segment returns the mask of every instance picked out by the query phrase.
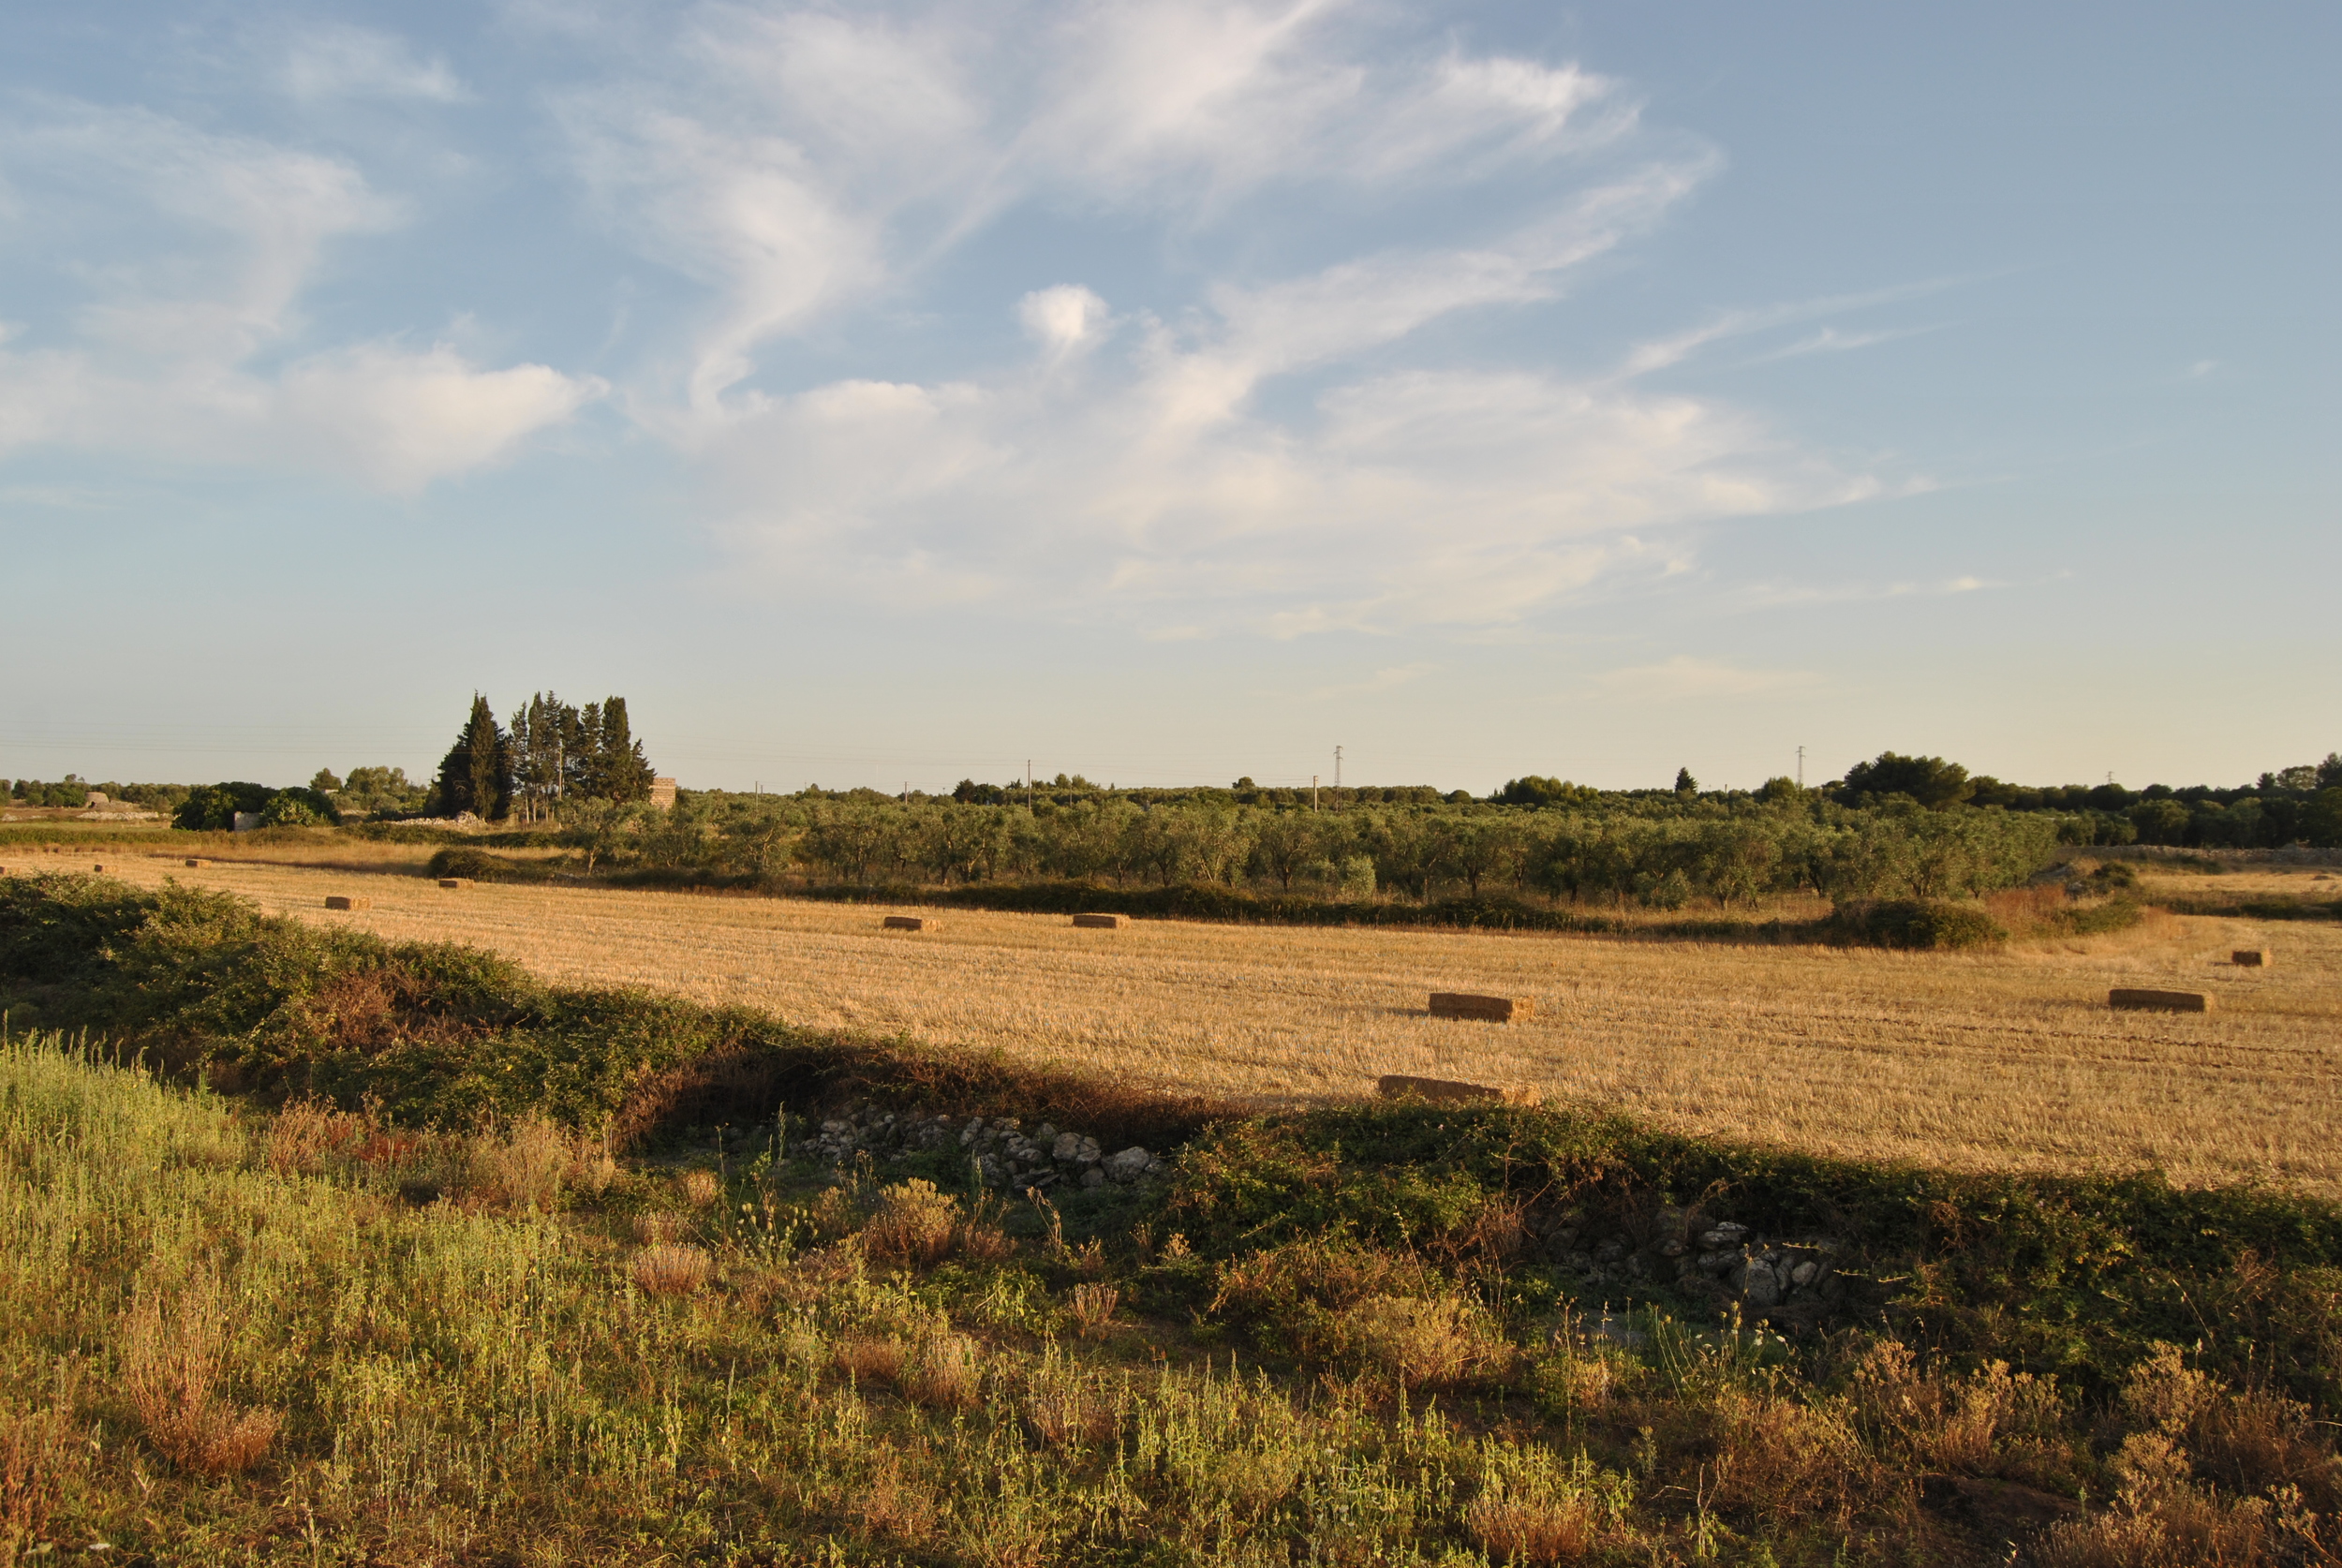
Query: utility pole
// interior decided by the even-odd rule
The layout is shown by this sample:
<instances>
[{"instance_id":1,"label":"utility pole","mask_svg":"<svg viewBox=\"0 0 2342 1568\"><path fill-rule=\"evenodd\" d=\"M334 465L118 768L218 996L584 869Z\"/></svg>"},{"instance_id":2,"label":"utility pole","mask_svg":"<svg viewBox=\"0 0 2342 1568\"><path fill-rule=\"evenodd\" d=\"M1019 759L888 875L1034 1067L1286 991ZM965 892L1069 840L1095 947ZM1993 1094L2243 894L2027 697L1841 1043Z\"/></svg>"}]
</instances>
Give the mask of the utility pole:
<instances>
[{"instance_id":1,"label":"utility pole","mask_svg":"<svg viewBox=\"0 0 2342 1568\"><path fill-rule=\"evenodd\" d=\"M1319 776L1313 775L1312 784L1312 809L1314 814L1319 810L1318 790L1319 786Z\"/></svg>"},{"instance_id":2,"label":"utility pole","mask_svg":"<svg viewBox=\"0 0 2342 1568\"><path fill-rule=\"evenodd\" d=\"M1029 757L1027 768L1028 796L1028 807L1029 811L1032 810L1034 802L1033 784L1033 769L1032 761Z\"/></svg>"},{"instance_id":3,"label":"utility pole","mask_svg":"<svg viewBox=\"0 0 2342 1568\"><path fill-rule=\"evenodd\" d=\"M1801 791L1803 787L1804 763L1806 747L1801 744L1797 748L1797 781Z\"/></svg>"}]
</instances>

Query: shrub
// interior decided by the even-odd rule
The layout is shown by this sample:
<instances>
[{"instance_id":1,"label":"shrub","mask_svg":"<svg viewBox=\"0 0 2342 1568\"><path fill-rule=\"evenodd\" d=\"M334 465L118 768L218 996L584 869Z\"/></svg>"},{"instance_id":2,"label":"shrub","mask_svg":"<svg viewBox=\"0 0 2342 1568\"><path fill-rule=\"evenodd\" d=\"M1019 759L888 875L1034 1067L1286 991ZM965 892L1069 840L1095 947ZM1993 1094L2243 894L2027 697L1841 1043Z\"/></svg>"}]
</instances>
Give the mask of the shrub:
<instances>
[{"instance_id":1,"label":"shrub","mask_svg":"<svg viewBox=\"0 0 2342 1568\"><path fill-rule=\"evenodd\" d=\"M972 1409L980 1402L982 1379L979 1347L973 1339L959 1334L941 1333L922 1340L902 1372L900 1387L906 1396L920 1404L935 1408L957 1410Z\"/></svg>"},{"instance_id":2,"label":"shrub","mask_svg":"<svg viewBox=\"0 0 2342 1568\"><path fill-rule=\"evenodd\" d=\"M272 796L262 810L262 822L269 827L297 827L319 825L323 818L294 791L287 791Z\"/></svg>"},{"instance_id":3,"label":"shrub","mask_svg":"<svg viewBox=\"0 0 2342 1568\"><path fill-rule=\"evenodd\" d=\"M465 878L484 882L545 882L558 875L546 862L515 860L469 846L451 846L437 850L426 865L426 874L433 878Z\"/></svg>"},{"instance_id":4,"label":"shrub","mask_svg":"<svg viewBox=\"0 0 2342 1568\"><path fill-rule=\"evenodd\" d=\"M1421 1297L1376 1294L1349 1305L1334 1314L1330 1339L1341 1357L1407 1390L1446 1387L1482 1374L1502 1370L1510 1358L1510 1349L1482 1309L1455 1297Z\"/></svg>"},{"instance_id":5,"label":"shrub","mask_svg":"<svg viewBox=\"0 0 2342 1568\"><path fill-rule=\"evenodd\" d=\"M958 1202L926 1179L914 1178L883 1190L879 1209L862 1231L865 1247L873 1261L923 1267L935 1264L950 1250L959 1221Z\"/></svg>"},{"instance_id":6,"label":"shrub","mask_svg":"<svg viewBox=\"0 0 2342 1568\"><path fill-rule=\"evenodd\" d=\"M1981 908L1930 900L1855 900L1837 906L1824 928L1828 939L1837 945L1940 951L1972 949L2004 942L2009 934Z\"/></svg>"},{"instance_id":7,"label":"shrub","mask_svg":"<svg viewBox=\"0 0 2342 1568\"><path fill-rule=\"evenodd\" d=\"M467 1185L475 1195L491 1205L525 1211L550 1211L558 1205L560 1193L576 1162L570 1137L560 1129L541 1117L530 1116L506 1128L473 1137L467 1150Z\"/></svg>"},{"instance_id":8,"label":"shrub","mask_svg":"<svg viewBox=\"0 0 2342 1568\"><path fill-rule=\"evenodd\" d=\"M169 1309L152 1288L140 1291L126 1323L123 1383L149 1442L181 1469L208 1477L239 1473L257 1463L273 1444L283 1421L280 1412L240 1408L222 1397L218 1388L222 1314L217 1283L208 1276L199 1276Z\"/></svg>"},{"instance_id":9,"label":"shrub","mask_svg":"<svg viewBox=\"0 0 2342 1568\"><path fill-rule=\"evenodd\" d=\"M236 812L262 812L274 792L263 785L247 782L225 782L193 791L173 816L173 828L191 831L227 831L232 828Z\"/></svg>"},{"instance_id":10,"label":"shrub","mask_svg":"<svg viewBox=\"0 0 2342 1568\"><path fill-rule=\"evenodd\" d=\"M0 1561L12 1561L19 1549L40 1538L64 1492L66 1478L79 1457L68 1423L55 1409L19 1414L0 1413Z\"/></svg>"},{"instance_id":11,"label":"shrub","mask_svg":"<svg viewBox=\"0 0 2342 1568\"><path fill-rule=\"evenodd\" d=\"M1086 1282L1074 1287L1068 1295L1068 1309L1082 1338L1089 1339L1100 1337L1110 1323L1120 1299L1120 1292L1114 1286L1094 1282Z\"/></svg>"},{"instance_id":12,"label":"shrub","mask_svg":"<svg viewBox=\"0 0 2342 1568\"><path fill-rule=\"evenodd\" d=\"M694 1294L705 1286L712 1273L712 1260L706 1251L695 1246L673 1243L664 1243L642 1249L630 1262L628 1272L635 1283L647 1294L660 1296L679 1296Z\"/></svg>"},{"instance_id":13,"label":"shrub","mask_svg":"<svg viewBox=\"0 0 2342 1568\"><path fill-rule=\"evenodd\" d=\"M2099 905L2057 910L2051 918L2051 924L2059 929L2076 935L2104 934L2131 928L2139 925L2143 917L2141 906L2127 898L2120 898Z\"/></svg>"}]
</instances>

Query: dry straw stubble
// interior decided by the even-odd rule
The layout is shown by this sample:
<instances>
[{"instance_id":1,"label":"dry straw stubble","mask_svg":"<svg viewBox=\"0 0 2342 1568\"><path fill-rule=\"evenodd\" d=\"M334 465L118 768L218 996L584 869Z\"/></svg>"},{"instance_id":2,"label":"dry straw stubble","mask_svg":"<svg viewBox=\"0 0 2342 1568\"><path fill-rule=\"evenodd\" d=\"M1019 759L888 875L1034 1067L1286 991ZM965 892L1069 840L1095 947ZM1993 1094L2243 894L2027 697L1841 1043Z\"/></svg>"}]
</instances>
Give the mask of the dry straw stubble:
<instances>
[{"instance_id":1,"label":"dry straw stubble","mask_svg":"<svg viewBox=\"0 0 2342 1568\"><path fill-rule=\"evenodd\" d=\"M2154 915L2130 932L2017 943L2001 952L1943 954L1358 928L1305 929L1140 921L1105 945L1059 917L960 910L935 941L902 942L852 906L593 889L492 885L452 902L420 880L385 877L360 925L394 939L457 940L495 949L557 982L648 985L714 1004L765 1007L799 1024L893 1034L1079 1068L1117 1082L1283 1104L1355 1099L1386 1072L1538 1087L1550 1100L1585 1100L1688 1130L1771 1140L1824 1152L1952 1165L2070 1171L2155 1162L2182 1181L2260 1178L2300 1190L2342 1194L2342 925L2305 921L2289 929L2287 964L2264 970L2233 967L2229 954L2261 937L2247 921ZM256 863L179 875L252 896L272 911L324 921L317 902L336 873ZM1503 1028L1423 1015L1430 989L1462 987L1539 1001L1538 1015ZM2110 987L2192 988L2218 998L2211 1016L2109 1010ZM131 862L128 878L160 882L164 870Z\"/></svg>"}]
</instances>

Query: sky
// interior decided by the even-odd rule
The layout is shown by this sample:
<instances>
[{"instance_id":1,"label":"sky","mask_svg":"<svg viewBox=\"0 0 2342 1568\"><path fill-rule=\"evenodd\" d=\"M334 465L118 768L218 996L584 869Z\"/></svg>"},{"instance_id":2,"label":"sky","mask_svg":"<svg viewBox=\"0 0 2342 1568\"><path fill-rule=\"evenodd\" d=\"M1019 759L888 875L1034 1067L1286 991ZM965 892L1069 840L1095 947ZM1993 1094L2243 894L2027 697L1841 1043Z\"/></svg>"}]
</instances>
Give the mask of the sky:
<instances>
[{"instance_id":1,"label":"sky","mask_svg":"<svg viewBox=\"0 0 2342 1568\"><path fill-rule=\"evenodd\" d=\"M2233 783L2342 747L2342 342L2341 9L2305 5L1341 4L777 5L565 0L291 6L9 7L0 34L0 777L287 782L365 763L428 773L471 703L624 695L655 764L689 787L918 789L1063 771L1130 785L1333 777L1485 791L1524 773L1608 786L1741 785L1915 750L2023 782Z\"/></svg>"}]
</instances>

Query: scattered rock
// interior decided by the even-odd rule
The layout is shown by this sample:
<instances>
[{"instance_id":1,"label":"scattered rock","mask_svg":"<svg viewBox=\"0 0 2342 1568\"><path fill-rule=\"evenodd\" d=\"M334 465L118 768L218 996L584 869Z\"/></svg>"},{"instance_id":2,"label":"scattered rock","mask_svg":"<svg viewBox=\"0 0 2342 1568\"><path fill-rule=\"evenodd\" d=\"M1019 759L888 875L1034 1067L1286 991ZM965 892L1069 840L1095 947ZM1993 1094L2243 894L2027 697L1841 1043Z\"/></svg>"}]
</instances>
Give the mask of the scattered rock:
<instances>
[{"instance_id":1,"label":"scattered rock","mask_svg":"<svg viewBox=\"0 0 2342 1568\"><path fill-rule=\"evenodd\" d=\"M800 1151L820 1162L841 1168L864 1153L879 1163L955 1143L967 1155L983 1183L1014 1191L1075 1182L1093 1188L1111 1180L1122 1185L1165 1176L1169 1167L1148 1149L1134 1146L1107 1160L1094 1137L1043 1122L1027 1134L1020 1117L971 1117L963 1123L950 1117L889 1112L873 1105L853 1106L823 1121Z\"/></svg>"}]
</instances>

